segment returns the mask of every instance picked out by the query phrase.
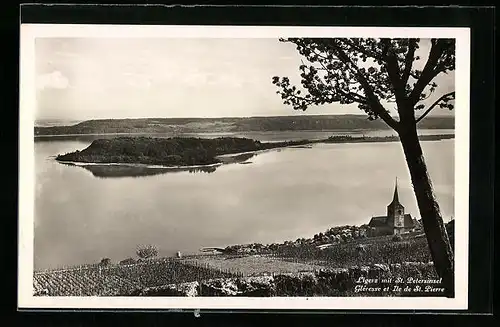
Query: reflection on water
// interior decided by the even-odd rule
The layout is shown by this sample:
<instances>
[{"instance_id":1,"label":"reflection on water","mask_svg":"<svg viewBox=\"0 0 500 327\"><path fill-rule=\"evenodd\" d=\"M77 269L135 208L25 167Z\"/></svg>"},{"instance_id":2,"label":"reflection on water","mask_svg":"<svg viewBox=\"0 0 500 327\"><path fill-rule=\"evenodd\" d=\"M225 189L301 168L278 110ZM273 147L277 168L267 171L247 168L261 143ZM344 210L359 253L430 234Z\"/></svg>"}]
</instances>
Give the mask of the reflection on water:
<instances>
[{"instance_id":1,"label":"reflection on water","mask_svg":"<svg viewBox=\"0 0 500 327\"><path fill-rule=\"evenodd\" d=\"M221 163L216 165L207 166L185 167L167 167L127 164L92 164L65 162L59 161L60 164L71 166L80 167L92 173L93 176L100 178L142 177L158 175L183 172L196 173L214 173L218 167L223 164L239 163L242 164L250 164L247 160L255 156L257 153L244 153L223 157L221 159Z\"/></svg>"},{"instance_id":2,"label":"reflection on water","mask_svg":"<svg viewBox=\"0 0 500 327\"><path fill-rule=\"evenodd\" d=\"M258 154L258 152L249 152L247 153L235 154L219 156L218 158L223 164L238 163L244 163Z\"/></svg>"},{"instance_id":3,"label":"reflection on water","mask_svg":"<svg viewBox=\"0 0 500 327\"><path fill-rule=\"evenodd\" d=\"M170 173L178 173L182 172L197 173L214 173L218 166L196 167L189 168L185 167L173 168L151 167L130 165L112 164L107 165L91 164L93 165L80 164L76 165L72 163L61 162L61 164L80 167L92 173L93 176L100 178L109 178L132 177L141 177L158 175Z\"/></svg>"}]
</instances>

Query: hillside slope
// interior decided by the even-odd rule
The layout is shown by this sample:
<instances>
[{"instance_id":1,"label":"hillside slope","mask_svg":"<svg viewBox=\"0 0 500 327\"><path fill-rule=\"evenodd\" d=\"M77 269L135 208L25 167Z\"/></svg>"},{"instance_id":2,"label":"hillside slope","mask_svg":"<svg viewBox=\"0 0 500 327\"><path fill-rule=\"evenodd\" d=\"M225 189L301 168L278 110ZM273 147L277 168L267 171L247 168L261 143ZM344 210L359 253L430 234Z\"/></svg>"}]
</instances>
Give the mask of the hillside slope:
<instances>
[{"instance_id":1,"label":"hillside slope","mask_svg":"<svg viewBox=\"0 0 500 327\"><path fill-rule=\"evenodd\" d=\"M331 115L329 116L288 116L266 117L232 118L150 118L128 119L112 119L90 120L69 126L35 127L35 136L40 135L94 134L119 133L191 133L214 132L239 132L262 131L288 131L311 130L371 130L390 129L385 123L379 120L370 122L364 115ZM454 129L454 117L428 117L418 124L420 129Z\"/></svg>"}]
</instances>

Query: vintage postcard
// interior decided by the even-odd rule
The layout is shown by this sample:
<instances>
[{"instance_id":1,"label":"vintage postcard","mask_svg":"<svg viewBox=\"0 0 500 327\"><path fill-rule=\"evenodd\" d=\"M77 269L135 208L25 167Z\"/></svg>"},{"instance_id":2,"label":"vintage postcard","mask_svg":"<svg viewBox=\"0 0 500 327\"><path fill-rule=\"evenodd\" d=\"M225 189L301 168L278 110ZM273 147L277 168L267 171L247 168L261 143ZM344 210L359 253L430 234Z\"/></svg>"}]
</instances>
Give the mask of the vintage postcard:
<instances>
[{"instance_id":1,"label":"vintage postcard","mask_svg":"<svg viewBox=\"0 0 500 327\"><path fill-rule=\"evenodd\" d=\"M468 287L469 30L464 28L377 28L341 27L50 25L25 24L21 26L19 249L19 308L239 309L467 309Z\"/></svg>"}]
</instances>

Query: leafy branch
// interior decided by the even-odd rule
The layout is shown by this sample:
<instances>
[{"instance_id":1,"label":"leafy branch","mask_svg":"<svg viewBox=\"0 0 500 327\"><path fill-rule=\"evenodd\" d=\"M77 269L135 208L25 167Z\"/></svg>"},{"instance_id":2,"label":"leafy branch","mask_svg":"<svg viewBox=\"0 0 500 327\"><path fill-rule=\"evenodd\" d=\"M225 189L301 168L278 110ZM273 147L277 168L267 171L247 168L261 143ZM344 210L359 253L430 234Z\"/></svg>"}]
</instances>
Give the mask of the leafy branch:
<instances>
[{"instance_id":1,"label":"leafy branch","mask_svg":"<svg viewBox=\"0 0 500 327\"><path fill-rule=\"evenodd\" d=\"M455 46L454 39L432 39L427 61L422 71L413 68L413 63L421 58L416 54L421 40L416 38L408 39L340 38L287 38L279 41L293 43L298 51L307 61L307 66L303 61L299 68L302 88L291 85L289 78L274 76L272 82L280 89L276 92L281 95L284 104L290 105L297 110L306 110L308 106L334 103L347 104L357 103L359 108L367 113L368 119L373 120L380 118L393 129L398 130L399 124L381 102L396 102L400 120L415 121L414 110L423 109L422 102L429 98L438 86L433 80L439 74L454 70Z\"/></svg>"},{"instance_id":2,"label":"leafy branch","mask_svg":"<svg viewBox=\"0 0 500 327\"><path fill-rule=\"evenodd\" d=\"M441 108L447 108L451 110L454 108L453 104L448 104L449 101L455 99L455 93L454 91L443 95L434 102L420 117L416 119L416 123L420 122L425 117L439 104Z\"/></svg>"}]
</instances>

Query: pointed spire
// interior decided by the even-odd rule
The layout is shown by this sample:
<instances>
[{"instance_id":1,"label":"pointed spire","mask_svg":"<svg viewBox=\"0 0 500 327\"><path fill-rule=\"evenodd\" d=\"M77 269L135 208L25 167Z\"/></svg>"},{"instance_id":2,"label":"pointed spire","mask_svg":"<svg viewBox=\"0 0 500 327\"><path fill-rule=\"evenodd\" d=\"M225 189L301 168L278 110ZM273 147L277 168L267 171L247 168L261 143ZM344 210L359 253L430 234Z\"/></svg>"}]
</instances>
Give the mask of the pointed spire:
<instances>
[{"instance_id":1,"label":"pointed spire","mask_svg":"<svg viewBox=\"0 0 500 327\"><path fill-rule=\"evenodd\" d=\"M395 188L393 198L393 203L399 203L398 191L397 186L397 178L396 176Z\"/></svg>"}]
</instances>

